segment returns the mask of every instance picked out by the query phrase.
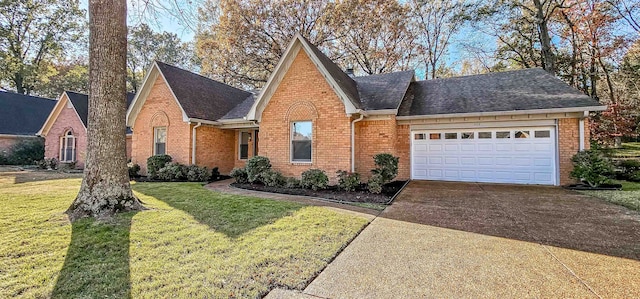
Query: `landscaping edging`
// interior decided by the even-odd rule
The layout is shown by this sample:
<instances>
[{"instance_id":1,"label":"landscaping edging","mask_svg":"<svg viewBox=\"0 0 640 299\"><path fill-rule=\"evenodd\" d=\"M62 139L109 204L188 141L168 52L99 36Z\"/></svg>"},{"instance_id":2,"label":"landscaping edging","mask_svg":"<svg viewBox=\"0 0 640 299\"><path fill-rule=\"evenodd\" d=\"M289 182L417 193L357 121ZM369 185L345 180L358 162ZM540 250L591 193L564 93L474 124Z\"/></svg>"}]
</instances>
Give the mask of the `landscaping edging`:
<instances>
[{"instance_id":1,"label":"landscaping edging","mask_svg":"<svg viewBox=\"0 0 640 299\"><path fill-rule=\"evenodd\" d=\"M572 190L587 191L617 191L622 190L622 185L618 184L602 185L598 187L592 187L588 185L582 184L571 184L573 185L564 186L564 188Z\"/></svg>"}]
</instances>

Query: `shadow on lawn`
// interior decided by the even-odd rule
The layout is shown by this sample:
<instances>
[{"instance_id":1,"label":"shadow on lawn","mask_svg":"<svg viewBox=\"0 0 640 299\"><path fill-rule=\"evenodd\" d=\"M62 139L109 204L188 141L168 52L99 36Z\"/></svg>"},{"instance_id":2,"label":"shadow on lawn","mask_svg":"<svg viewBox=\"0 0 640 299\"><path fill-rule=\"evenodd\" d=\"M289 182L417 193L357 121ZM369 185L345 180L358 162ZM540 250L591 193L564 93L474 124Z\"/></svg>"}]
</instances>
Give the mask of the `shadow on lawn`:
<instances>
[{"instance_id":1,"label":"shadow on lawn","mask_svg":"<svg viewBox=\"0 0 640 299\"><path fill-rule=\"evenodd\" d=\"M208 226L218 232L223 233L229 237L234 238L256 228L272 223L281 218L288 216L304 206L294 203L212 192L204 188L198 183L137 183L131 186L136 191L159 200L174 208L181 210L191 215L199 222Z\"/></svg>"},{"instance_id":2,"label":"shadow on lawn","mask_svg":"<svg viewBox=\"0 0 640 299\"><path fill-rule=\"evenodd\" d=\"M129 241L131 221L136 212L122 214L117 216L113 223L101 223L91 219L84 219L76 221L72 226L72 238L66 256L65 261L57 280L51 298L131 298L129 255Z\"/></svg>"}]
</instances>

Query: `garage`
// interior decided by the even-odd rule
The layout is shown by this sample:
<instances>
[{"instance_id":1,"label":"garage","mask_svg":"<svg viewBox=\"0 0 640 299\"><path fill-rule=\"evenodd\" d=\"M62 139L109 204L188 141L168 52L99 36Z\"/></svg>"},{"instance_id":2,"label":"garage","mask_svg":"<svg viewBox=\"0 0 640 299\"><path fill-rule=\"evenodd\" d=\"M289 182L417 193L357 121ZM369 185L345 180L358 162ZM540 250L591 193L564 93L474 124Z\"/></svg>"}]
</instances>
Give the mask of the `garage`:
<instances>
[{"instance_id":1,"label":"garage","mask_svg":"<svg viewBox=\"0 0 640 299\"><path fill-rule=\"evenodd\" d=\"M556 156L556 134L554 126L543 126L539 127L520 127L457 129L439 129L412 130L411 139L411 179L475 182L526 184L557 185Z\"/></svg>"}]
</instances>

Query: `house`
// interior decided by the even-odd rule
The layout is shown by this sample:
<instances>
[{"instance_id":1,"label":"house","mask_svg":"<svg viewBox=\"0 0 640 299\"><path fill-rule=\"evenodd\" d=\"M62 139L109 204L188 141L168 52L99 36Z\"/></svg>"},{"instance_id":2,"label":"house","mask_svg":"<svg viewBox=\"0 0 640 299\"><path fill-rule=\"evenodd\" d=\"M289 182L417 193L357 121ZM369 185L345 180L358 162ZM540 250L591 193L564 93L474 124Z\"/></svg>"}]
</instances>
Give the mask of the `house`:
<instances>
[{"instance_id":1,"label":"house","mask_svg":"<svg viewBox=\"0 0 640 299\"><path fill-rule=\"evenodd\" d=\"M30 139L37 139L36 134L46 119L56 102L55 100L3 91L0 91L0 153L9 151L17 143L21 140Z\"/></svg>"},{"instance_id":2,"label":"house","mask_svg":"<svg viewBox=\"0 0 640 299\"><path fill-rule=\"evenodd\" d=\"M323 169L335 183L337 170L355 171L367 177L373 166L373 155L384 152L400 157L398 179L413 179L555 185L570 183L571 156L589 146L588 112L605 110L603 106L541 69L532 69L416 82L413 71L358 77L351 77L302 36L296 34L263 89L256 95L159 62L155 63L127 113L127 125L133 129L132 161L143 166L150 155L167 153L180 163L219 167L222 174L244 165L247 159L257 154L269 157L274 169L288 176L298 176L308 168Z\"/></svg>"},{"instance_id":3,"label":"house","mask_svg":"<svg viewBox=\"0 0 640 299\"><path fill-rule=\"evenodd\" d=\"M86 156L87 138L88 104L88 95L69 91L64 91L44 122L41 126L37 134L45 138L45 158L55 158L62 163L75 163L76 168L83 168ZM126 141L127 157L131 158L131 146L132 132L127 127ZM131 103L135 95L131 93L127 93L127 105Z\"/></svg>"}]
</instances>

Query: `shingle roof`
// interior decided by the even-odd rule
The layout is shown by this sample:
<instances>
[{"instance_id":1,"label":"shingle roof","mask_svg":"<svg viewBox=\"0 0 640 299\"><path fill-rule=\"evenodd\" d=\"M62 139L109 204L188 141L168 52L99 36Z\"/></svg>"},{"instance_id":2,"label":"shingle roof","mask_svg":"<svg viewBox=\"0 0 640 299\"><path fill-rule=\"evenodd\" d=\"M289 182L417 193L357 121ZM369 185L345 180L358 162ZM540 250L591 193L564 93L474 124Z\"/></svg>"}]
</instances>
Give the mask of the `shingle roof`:
<instances>
[{"instance_id":1,"label":"shingle roof","mask_svg":"<svg viewBox=\"0 0 640 299\"><path fill-rule=\"evenodd\" d=\"M391 73L357 77L353 78L357 84L357 88L359 92L360 100L364 110L398 109L398 108L406 93L409 85L414 77L414 70L409 71L397 72Z\"/></svg>"},{"instance_id":2,"label":"shingle roof","mask_svg":"<svg viewBox=\"0 0 640 299\"><path fill-rule=\"evenodd\" d=\"M2 91L0 94L0 134L15 135L35 135L41 128L56 103L55 100L44 98L25 95Z\"/></svg>"},{"instance_id":3,"label":"shingle roof","mask_svg":"<svg viewBox=\"0 0 640 299\"><path fill-rule=\"evenodd\" d=\"M305 38L301 36L303 41L307 43L310 48L318 58L329 74L336 82L339 86L340 89L344 92L351 102L356 108L360 109L362 108L362 104L360 100L358 89L356 82L348 75L336 64L329 58L323 53L314 45Z\"/></svg>"},{"instance_id":4,"label":"shingle roof","mask_svg":"<svg viewBox=\"0 0 640 299\"><path fill-rule=\"evenodd\" d=\"M221 118L252 94L225 84L162 62L156 61L159 68L178 101L186 114L190 118L215 121Z\"/></svg>"},{"instance_id":5,"label":"shingle roof","mask_svg":"<svg viewBox=\"0 0 640 299\"><path fill-rule=\"evenodd\" d=\"M83 123L85 127L87 127L88 113L88 95L71 91L65 91L69 99L72 103ZM127 106L128 108L135 96L134 93L127 93Z\"/></svg>"},{"instance_id":6,"label":"shingle roof","mask_svg":"<svg viewBox=\"0 0 640 299\"><path fill-rule=\"evenodd\" d=\"M420 81L411 83L405 99L401 105L398 116L405 116L489 112L581 107L600 106L598 102L585 95L542 69L528 69L451 78Z\"/></svg>"},{"instance_id":7,"label":"shingle roof","mask_svg":"<svg viewBox=\"0 0 640 299\"><path fill-rule=\"evenodd\" d=\"M255 101L257 97L256 98L255 94L252 94L231 110L224 116L221 118L222 120L231 119L237 119L245 117L251 108Z\"/></svg>"}]
</instances>

